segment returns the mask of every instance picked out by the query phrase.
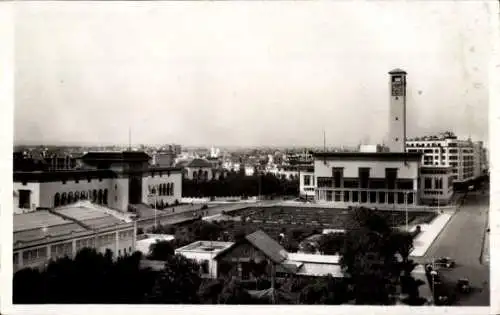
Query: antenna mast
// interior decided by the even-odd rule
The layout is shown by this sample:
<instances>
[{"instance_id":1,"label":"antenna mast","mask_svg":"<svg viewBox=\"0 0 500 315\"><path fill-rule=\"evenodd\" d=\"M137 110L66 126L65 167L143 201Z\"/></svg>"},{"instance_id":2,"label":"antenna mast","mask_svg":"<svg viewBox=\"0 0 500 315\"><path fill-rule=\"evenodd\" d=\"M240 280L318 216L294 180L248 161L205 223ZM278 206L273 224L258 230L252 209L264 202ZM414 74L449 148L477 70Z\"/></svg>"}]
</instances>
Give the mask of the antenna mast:
<instances>
[{"instance_id":1,"label":"antenna mast","mask_svg":"<svg viewBox=\"0 0 500 315\"><path fill-rule=\"evenodd\" d=\"M326 153L326 133L324 129L323 132L323 138L324 142L323 140L324 144L324 150Z\"/></svg>"},{"instance_id":2,"label":"antenna mast","mask_svg":"<svg viewBox=\"0 0 500 315\"><path fill-rule=\"evenodd\" d=\"M131 144L131 127L129 124L128 133L129 133L128 136L128 150L131 151L132 151Z\"/></svg>"}]
</instances>

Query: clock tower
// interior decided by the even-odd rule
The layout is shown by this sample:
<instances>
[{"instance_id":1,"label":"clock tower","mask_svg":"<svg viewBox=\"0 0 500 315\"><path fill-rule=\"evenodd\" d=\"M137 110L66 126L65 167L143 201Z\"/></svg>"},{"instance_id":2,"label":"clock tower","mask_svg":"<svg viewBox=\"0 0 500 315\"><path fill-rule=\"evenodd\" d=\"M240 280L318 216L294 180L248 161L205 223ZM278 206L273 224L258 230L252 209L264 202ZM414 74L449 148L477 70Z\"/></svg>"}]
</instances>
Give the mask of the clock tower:
<instances>
[{"instance_id":1,"label":"clock tower","mask_svg":"<svg viewBox=\"0 0 500 315\"><path fill-rule=\"evenodd\" d=\"M396 69L389 72L390 80L389 79L390 89L390 103L389 126L389 142L388 144L390 152L405 152L406 126L406 72L400 69Z\"/></svg>"}]
</instances>

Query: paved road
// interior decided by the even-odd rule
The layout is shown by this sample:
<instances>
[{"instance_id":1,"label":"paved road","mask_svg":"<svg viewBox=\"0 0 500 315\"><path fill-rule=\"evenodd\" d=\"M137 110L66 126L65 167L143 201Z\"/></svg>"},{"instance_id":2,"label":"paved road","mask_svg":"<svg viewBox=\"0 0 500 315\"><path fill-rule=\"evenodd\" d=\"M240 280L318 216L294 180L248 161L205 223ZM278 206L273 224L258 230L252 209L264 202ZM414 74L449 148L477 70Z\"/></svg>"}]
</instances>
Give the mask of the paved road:
<instances>
[{"instance_id":1,"label":"paved road","mask_svg":"<svg viewBox=\"0 0 500 315\"><path fill-rule=\"evenodd\" d=\"M484 243L485 237L485 231L488 225L489 205L489 195L484 195L480 192L470 192L463 206L459 208L455 214L429 249L424 257L427 261L444 256L452 257L456 261L457 267L448 271L442 271L443 278L454 283L461 277L468 277L474 289L473 293L467 296L461 296L457 304L467 306L489 306L489 262L485 262L482 254L484 245L489 246Z\"/></svg>"}]
</instances>

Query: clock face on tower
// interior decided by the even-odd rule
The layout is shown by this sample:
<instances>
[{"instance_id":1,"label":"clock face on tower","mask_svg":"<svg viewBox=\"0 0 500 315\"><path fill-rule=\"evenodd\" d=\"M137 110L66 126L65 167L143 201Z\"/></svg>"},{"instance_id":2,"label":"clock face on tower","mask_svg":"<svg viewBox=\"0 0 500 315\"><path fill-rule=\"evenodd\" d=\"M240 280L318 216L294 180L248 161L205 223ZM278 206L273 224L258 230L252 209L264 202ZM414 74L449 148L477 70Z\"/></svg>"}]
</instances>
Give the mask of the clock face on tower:
<instances>
[{"instance_id":1,"label":"clock face on tower","mask_svg":"<svg viewBox=\"0 0 500 315\"><path fill-rule=\"evenodd\" d=\"M392 77L392 96L403 96L404 94L404 82L402 77L400 76L396 76Z\"/></svg>"}]
</instances>

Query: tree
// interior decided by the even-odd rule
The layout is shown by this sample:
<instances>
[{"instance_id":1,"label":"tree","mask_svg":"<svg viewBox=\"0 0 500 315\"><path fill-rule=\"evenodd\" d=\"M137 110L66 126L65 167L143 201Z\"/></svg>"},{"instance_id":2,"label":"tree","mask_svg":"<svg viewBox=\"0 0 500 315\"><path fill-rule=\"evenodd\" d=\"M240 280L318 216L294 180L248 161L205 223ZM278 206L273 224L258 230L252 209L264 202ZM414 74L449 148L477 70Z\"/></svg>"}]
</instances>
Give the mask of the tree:
<instances>
[{"instance_id":1,"label":"tree","mask_svg":"<svg viewBox=\"0 0 500 315\"><path fill-rule=\"evenodd\" d=\"M198 295L200 299L200 302L204 304L217 304L218 299L221 292L224 286L224 284L222 280L216 279L215 280L209 279L211 280L205 281L200 285L198 292Z\"/></svg>"},{"instance_id":2,"label":"tree","mask_svg":"<svg viewBox=\"0 0 500 315\"><path fill-rule=\"evenodd\" d=\"M219 296L218 303L221 304L253 304L253 300L250 295L240 283L235 280L231 279L232 280L226 280L224 287L222 291Z\"/></svg>"},{"instance_id":3,"label":"tree","mask_svg":"<svg viewBox=\"0 0 500 315\"><path fill-rule=\"evenodd\" d=\"M181 255L176 255L169 257L165 264L165 268L157 275L153 288L146 298L147 303L158 304L195 304L199 302L198 295L198 289L201 283L201 279L198 273L199 269L199 265Z\"/></svg>"},{"instance_id":4,"label":"tree","mask_svg":"<svg viewBox=\"0 0 500 315\"><path fill-rule=\"evenodd\" d=\"M335 255L339 253L342 248L344 241L345 235L342 233L329 233L327 234L323 234L319 240L319 251L324 255Z\"/></svg>"},{"instance_id":5,"label":"tree","mask_svg":"<svg viewBox=\"0 0 500 315\"><path fill-rule=\"evenodd\" d=\"M165 261L175 253L175 250L173 246L170 241L160 240L162 241L158 241L155 243L151 244L149 250L150 252L148 258L152 260L160 260Z\"/></svg>"},{"instance_id":6,"label":"tree","mask_svg":"<svg viewBox=\"0 0 500 315\"><path fill-rule=\"evenodd\" d=\"M348 294L347 285L344 279L336 279L330 276L314 279L300 291L299 300L301 304L322 304L339 305L348 301Z\"/></svg>"},{"instance_id":7,"label":"tree","mask_svg":"<svg viewBox=\"0 0 500 315\"><path fill-rule=\"evenodd\" d=\"M354 286L354 296L357 304L376 304L381 305L392 304L394 295L402 272L405 277L409 277L414 265L408 258L413 241L410 235L392 229L385 218L367 209L360 208L353 210L353 217L358 226L347 232L341 252L341 265L346 275L350 277Z\"/></svg>"}]
</instances>

